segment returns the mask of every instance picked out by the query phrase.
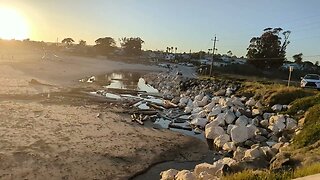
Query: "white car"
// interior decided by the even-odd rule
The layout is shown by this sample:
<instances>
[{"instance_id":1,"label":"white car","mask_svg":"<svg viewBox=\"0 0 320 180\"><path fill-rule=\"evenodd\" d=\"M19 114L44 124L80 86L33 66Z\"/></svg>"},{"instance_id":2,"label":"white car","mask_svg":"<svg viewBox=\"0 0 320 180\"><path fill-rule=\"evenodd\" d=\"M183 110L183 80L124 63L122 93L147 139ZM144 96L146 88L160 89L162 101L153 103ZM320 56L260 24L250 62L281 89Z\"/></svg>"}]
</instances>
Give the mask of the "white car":
<instances>
[{"instance_id":1,"label":"white car","mask_svg":"<svg viewBox=\"0 0 320 180\"><path fill-rule=\"evenodd\" d=\"M305 75L305 76L301 78L301 81L300 86L303 88L314 88L320 90L320 75L316 74L309 74Z\"/></svg>"}]
</instances>

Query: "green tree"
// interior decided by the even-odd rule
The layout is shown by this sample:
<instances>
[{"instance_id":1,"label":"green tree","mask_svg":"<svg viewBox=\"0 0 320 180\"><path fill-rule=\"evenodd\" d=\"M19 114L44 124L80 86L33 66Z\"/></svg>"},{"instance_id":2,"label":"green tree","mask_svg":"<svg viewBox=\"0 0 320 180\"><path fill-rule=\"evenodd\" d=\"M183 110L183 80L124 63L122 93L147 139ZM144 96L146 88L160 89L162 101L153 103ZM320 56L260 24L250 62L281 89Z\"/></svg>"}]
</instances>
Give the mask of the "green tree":
<instances>
[{"instance_id":1,"label":"green tree","mask_svg":"<svg viewBox=\"0 0 320 180\"><path fill-rule=\"evenodd\" d=\"M94 45L94 47L96 50L98 54L103 55L109 55L114 52L114 51L116 48L116 43L114 39L110 37L102 37L104 38L99 38L95 41L96 45Z\"/></svg>"},{"instance_id":2,"label":"green tree","mask_svg":"<svg viewBox=\"0 0 320 180\"><path fill-rule=\"evenodd\" d=\"M300 64L302 63L302 58L303 54L301 53L297 54L292 56L295 62L295 63Z\"/></svg>"},{"instance_id":3,"label":"green tree","mask_svg":"<svg viewBox=\"0 0 320 180\"><path fill-rule=\"evenodd\" d=\"M282 28L266 28L265 30L264 28L264 33L259 37L254 37L250 40L250 44L248 48L247 49L247 54L248 62L253 65L260 68L276 68L280 67L283 63L285 59L286 53L286 48L289 43L291 42L287 39L289 39L290 31L285 31L284 32ZM283 36L283 40L281 36L281 34Z\"/></svg>"},{"instance_id":4,"label":"green tree","mask_svg":"<svg viewBox=\"0 0 320 180\"><path fill-rule=\"evenodd\" d=\"M315 64L317 66L319 66L319 61L316 61Z\"/></svg>"},{"instance_id":5,"label":"green tree","mask_svg":"<svg viewBox=\"0 0 320 180\"><path fill-rule=\"evenodd\" d=\"M82 40L79 41L79 46L85 47L86 45L86 41Z\"/></svg>"},{"instance_id":6,"label":"green tree","mask_svg":"<svg viewBox=\"0 0 320 180\"><path fill-rule=\"evenodd\" d=\"M75 41L71 38L66 38L62 40L62 43L66 44L67 46L71 46L73 42L74 44Z\"/></svg>"},{"instance_id":7,"label":"green tree","mask_svg":"<svg viewBox=\"0 0 320 180\"><path fill-rule=\"evenodd\" d=\"M144 42L140 37L132 38L134 37L129 38L123 37L125 38L121 38L120 41L121 46L126 54L129 55L141 55L142 50L141 52L142 45Z\"/></svg>"}]
</instances>

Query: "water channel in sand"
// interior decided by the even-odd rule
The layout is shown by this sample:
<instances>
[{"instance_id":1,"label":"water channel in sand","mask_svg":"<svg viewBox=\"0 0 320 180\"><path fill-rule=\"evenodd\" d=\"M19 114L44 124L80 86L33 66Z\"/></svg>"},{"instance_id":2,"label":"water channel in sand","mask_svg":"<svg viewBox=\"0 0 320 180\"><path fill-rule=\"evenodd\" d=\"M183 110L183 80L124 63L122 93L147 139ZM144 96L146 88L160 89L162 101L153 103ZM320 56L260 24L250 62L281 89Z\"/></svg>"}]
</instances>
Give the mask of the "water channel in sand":
<instances>
[{"instance_id":1,"label":"water channel in sand","mask_svg":"<svg viewBox=\"0 0 320 180\"><path fill-rule=\"evenodd\" d=\"M147 84L143 78L144 73L134 72L115 72L97 77L96 82L101 85L104 90L109 88L114 89L143 91L152 94L159 94L158 90ZM208 150L208 152L201 161L191 161L183 162L171 161L159 163L152 166L142 173L132 178L136 180L145 179L160 179L160 172L171 168L179 170L186 169L193 169L197 164L205 162L212 163L214 158L214 153ZM197 138L201 140L206 144L206 140L203 134L196 134L195 132L181 129L169 128L170 121L163 118L157 118L154 122L150 121L145 122L146 127L161 129L168 129L190 136ZM133 95L124 94L120 94L106 93L105 96L109 98L115 99L119 99L123 97L130 97ZM162 99L158 97L154 96L148 96L147 100L158 103L162 103ZM185 116L180 118L186 118L186 122L182 123L179 123L179 125L184 126L188 126L190 121L187 121L187 116ZM148 109L149 107L145 104L138 104L137 107L143 109Z\"/></svg>"}]
</instances>

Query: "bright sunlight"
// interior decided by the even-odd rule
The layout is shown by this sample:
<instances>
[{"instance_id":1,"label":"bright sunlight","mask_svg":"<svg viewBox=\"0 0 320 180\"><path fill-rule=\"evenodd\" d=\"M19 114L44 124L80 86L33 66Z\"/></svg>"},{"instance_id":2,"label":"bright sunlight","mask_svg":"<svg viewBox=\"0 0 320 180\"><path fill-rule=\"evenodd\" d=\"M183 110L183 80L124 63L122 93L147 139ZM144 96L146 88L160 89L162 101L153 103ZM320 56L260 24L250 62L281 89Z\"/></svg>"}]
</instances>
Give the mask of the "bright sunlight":
<instances>
[{"instance_id":1,"label":"bright sunlight","mask_svg":"<svg viewBox=\"0 0 320 180\"><path fill-rule=\"evenodd\" d=\"M11 40L12 39L20 40L28 38L28 26L26 21L23 16L16 11L12 9L1 7L0 8L0 34L0 38L3 39Z\"/></svg>"}]
</instances>

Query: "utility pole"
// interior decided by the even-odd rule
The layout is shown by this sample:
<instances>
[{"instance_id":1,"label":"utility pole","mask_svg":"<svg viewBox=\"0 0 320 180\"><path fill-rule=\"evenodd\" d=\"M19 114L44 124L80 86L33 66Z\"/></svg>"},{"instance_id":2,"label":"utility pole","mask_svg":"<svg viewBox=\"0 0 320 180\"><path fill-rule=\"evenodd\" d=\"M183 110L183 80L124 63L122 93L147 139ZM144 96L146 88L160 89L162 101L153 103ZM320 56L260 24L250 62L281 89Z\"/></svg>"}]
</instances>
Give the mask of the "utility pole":
<instances>
[{"instance_id":1,"label":"utility pole","mask_svg":"<svg viewBox=\"0 0 320 180\"><path fill-rule=\"evenodd\" d=\"M218 41L216 37L216 34L213 40L213 48L212 61L210 71L210 75L212 78L213 68L213 64L214 58L216 47L216 41Z\"/></svg>"}]
</instances>

